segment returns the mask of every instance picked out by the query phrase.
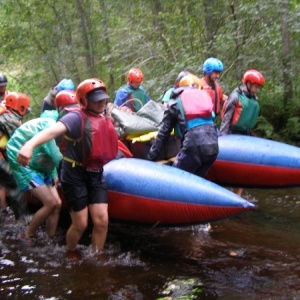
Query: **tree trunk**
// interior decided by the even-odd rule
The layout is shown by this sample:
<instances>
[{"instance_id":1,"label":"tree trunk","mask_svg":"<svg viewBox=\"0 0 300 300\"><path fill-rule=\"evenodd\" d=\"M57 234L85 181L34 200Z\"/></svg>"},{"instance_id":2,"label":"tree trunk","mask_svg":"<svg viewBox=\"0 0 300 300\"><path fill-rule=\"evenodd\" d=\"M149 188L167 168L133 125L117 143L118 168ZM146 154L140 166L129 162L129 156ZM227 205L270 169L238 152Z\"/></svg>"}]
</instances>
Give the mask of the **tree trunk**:
<instances>
[{"instance_id":1,"label":"tree trunk","mask_svg":"<svg viewBox=\"0 0 300 300\"><path fill-rule=\"evenodd\" d=\"M281 24L281 28L282 50L282 60L283 68L282 68L284 88L283 100L284 108L286 108L288 101L292 99L293 97L293 93L291 73L291 59L290 52L291 54L290 39L290 33L288 23L288 11L289 13L288 1L284 1L282 3Z\"/></svg>"},{"instance_id":2,"label":"tree trunk","mask_svg":"<svg viewBox=\"0 0 300 300\"><path fill-rule=\"evenodd\" d=\"M103 13L102 12L103 17L102 20L104 36L105 44L106 46L106 50L108 54L108 59L107 66L108 64L110 82L110 86L113 91L115 91L115 82L114 78L113 67L114 65L110 56L111 50L111 45L109 37L107 22L107 14L106 5L104 0L100 0L100 9L101 9Z\"/></svg>"},{"instance_id":3,"label":"tree trunk","mask_svg":"<svg viewBox=\"0 0 300 300\"><path fill-rule=\"evenodd\" d=\"M87 70L89 70L89 73L93 73L94 64L93 59L93 51L92 46L90 40L90 36L88 32L90 28L88 28L86 20L86 18L84 10L82 6L81 0L77 0L76 2L77 6L77 10L81 26L82 40L84 45L85 51L85 55Z\"/></svg>"}]
</instances>

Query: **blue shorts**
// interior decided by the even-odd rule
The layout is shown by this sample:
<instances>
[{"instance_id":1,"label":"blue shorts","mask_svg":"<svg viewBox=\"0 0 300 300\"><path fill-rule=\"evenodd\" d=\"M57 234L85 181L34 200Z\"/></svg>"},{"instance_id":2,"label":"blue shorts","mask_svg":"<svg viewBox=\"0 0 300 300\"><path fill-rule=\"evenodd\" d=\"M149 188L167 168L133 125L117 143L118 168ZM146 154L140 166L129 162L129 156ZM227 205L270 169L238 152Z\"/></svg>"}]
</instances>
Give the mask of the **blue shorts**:
<instances>
[{"instance_id":1,"label":"blue shorts","mask_svg":"<svg viewBox=\"0 0 300 300\"><path fill-rule=\"evenodd\" d=\"M36 188L40 186L47 185L53 185L54 183L52 177L48 175L44 175L43 177L36 173L35 174L32 179L29 183L27 187L22 190L23 191L25 192L32 189Z\"/></svg>"}]
</instances>

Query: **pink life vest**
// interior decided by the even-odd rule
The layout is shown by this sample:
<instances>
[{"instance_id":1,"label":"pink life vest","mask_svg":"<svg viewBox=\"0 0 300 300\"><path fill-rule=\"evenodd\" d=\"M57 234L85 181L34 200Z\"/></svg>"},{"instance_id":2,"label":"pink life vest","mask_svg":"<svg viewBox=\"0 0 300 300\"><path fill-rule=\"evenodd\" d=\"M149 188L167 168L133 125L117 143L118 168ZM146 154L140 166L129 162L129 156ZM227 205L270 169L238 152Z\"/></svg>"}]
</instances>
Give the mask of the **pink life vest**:
<instances>
[{"instance_id":1,"label":"pink life vest","mask_svg":"<svg viewBox=\"0 0 300 300\"><path fill-rule=\"evenodd\" d=\"M184 109L185 117L187 121L197 118L201 118L210 117L212 116L213 109L213 105L210 97L208 93L204 90L195 89L191 88L192 89L185 89L179 96L181 100Z\"/></svg>"}]
</instances>

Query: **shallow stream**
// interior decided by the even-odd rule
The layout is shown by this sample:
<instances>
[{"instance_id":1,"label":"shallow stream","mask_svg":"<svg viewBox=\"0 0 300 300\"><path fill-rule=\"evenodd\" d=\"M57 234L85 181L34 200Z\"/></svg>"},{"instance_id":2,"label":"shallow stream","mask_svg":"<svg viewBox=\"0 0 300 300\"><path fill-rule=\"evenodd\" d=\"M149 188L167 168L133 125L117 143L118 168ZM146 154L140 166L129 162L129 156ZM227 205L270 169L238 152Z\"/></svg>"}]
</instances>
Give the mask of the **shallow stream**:
<instances>
[{"instance_id":1,"label":"shallow stream","mask_svg":"<svg viewBox=\"0 0 300 300\"><path fill-rule=\"evenodd\" d=\"M245 197L256 204L258 209L235 217L211 223L211 229L203 225L179 227L152 227L120 223L111 221L104 255L93 256L88 245L91 231L87 231L81 242L80 248L83 258L77 262L66 259L64 245L66 232L69 220L67 214L63 214L54 244L48 241L42 229L38 235L38 246L29 247L21 243L16 236L27 225L25 220L16 222L13 218L0 218L0 299L161 299L212 299L300 299L300 189L265 190L248 189L244 191Z\"/></svg>"}]
</instances>

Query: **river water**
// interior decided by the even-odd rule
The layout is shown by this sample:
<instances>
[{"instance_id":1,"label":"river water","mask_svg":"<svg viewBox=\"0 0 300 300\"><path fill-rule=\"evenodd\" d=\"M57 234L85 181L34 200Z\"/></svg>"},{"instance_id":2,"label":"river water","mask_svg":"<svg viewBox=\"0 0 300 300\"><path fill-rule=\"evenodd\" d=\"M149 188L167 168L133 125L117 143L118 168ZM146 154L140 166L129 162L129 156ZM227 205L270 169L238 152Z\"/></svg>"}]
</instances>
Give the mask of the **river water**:
<instances>
[{"instance_id":1,"label":"river water","mask_svg":"<svg viewBox=\"0 0 300 300\"><path fill-rule=\"evenodd\" d=\"M0 299L7 299L164 299L300 299L300 188L268 190L244 189L244 196L257 205L257 210L241 214L231 218L211 223L211 229L203 225L179 227L151 227L120 223L111 221L104 255L93 256L87 243L90 239L90 230L87 231L80 244L82 259L75 261L66 259L64 250L65 234L69 220L67 214L62 214L56 239L53 244L47 240L42 229L38 234L38 243L36 247L29 247L21 243L15 236L26 226L26 221L16 221L12 218L0 218Z\"/></svg>"}]
</instances>

